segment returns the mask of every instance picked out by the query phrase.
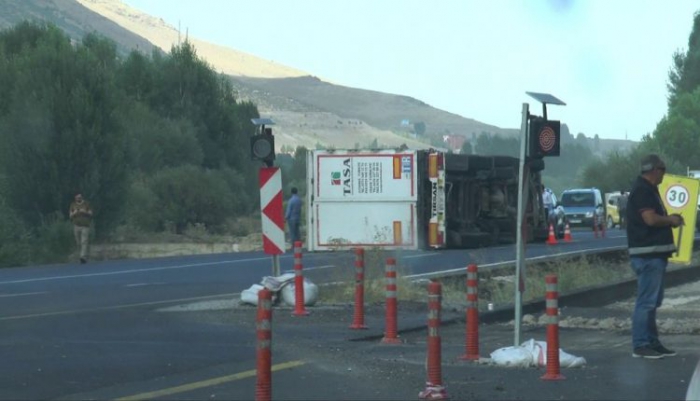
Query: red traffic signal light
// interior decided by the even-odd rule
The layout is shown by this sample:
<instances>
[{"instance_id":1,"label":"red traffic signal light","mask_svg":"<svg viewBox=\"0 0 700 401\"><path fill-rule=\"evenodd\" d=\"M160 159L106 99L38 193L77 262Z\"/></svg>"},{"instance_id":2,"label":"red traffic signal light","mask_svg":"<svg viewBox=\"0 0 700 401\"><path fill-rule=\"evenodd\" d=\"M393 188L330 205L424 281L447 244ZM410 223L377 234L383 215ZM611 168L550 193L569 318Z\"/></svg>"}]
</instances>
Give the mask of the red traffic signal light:
<instances>
[{"instance_id":1,"label":"red traffic signal light","mask_svg":"<svg viewBox=\"0 0 700 401\"><path fill-rule=\"evenodd\" d=\"M549 156L560 156L560 121L548 120L537 117L531 119L529 133L529 156L533 158L541 158Z\"/></svg>"}]
</instances>

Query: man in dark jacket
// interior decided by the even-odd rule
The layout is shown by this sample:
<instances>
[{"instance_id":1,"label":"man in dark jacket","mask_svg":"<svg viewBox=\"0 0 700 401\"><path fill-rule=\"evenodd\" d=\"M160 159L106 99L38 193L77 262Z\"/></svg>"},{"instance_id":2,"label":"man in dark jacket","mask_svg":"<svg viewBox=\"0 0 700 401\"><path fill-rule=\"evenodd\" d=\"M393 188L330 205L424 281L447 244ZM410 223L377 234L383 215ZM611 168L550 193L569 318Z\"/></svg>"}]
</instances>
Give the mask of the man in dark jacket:
<instances>
[{"instance_id":1,"label":"man in dark jacket","mask_svg":"<svg viewBox=\"0 0 700 401\"><path fill-rule=\"evenodd\" d=\"M621 195L618 199L618 203L619 221L620 229L625 229L627 223L626 218L628 199L628 193L624 191L621 191Z\"/></svg>"},{"instance_id":2,"label":"man in dark jacket","mask_svg":"<svg viewBox=\"0 0 700 401\"><path fill-rule=\"evenodd\" d=\"M298 191L296 187L291 188L292 195L288 201L285 216L289 229L290 241L293 248L295 242L301 240L300 233L301 207L302 201L298 195Z\"/></svg>"},{"instance_id":3,"label":"man in dark jacket","mask_svg":"<svg viewBox=\"0 0 700 401\"><path fill-rule=\"evenodd\" d=\"M664 276L669 258L676 249L671 228L684 225L683 217L677 214L668 215L660 196L657 186L662 182L666 169L665 163L656 154L650 154L641 160L641 174L634 183L627 203L627 236L631 266L637 277L638 286L636 303L632 318L632 330L633 356L651 359L657 359L676 355L675 351L666 348L659 342L656 320L656 309L662 305L664 293Z\"/></svg>"}]
</instances>

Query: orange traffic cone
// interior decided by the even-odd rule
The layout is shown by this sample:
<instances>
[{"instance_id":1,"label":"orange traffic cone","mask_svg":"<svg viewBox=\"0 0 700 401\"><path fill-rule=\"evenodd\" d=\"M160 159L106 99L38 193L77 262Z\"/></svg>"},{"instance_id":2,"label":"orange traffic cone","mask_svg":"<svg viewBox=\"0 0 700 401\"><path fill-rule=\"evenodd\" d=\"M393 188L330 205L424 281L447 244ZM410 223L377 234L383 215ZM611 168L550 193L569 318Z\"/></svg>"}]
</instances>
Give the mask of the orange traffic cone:
<instances>
[{"instance_id":1,"label":"orange traffic cone","mask_svg":"<svg viewBox=\"0 0 700 401\"><path fill-rule=\"evenodd\" d=\"M548 238L546 242L549 245L553 245L557 244L556 235L555 237L554 229L552 224L550 224L549 227L549 233Z\"/></svg>"},{"instance_id":2,"label":"orange traffic cone","mask_svg":"<svg viewBox=\"0 0 700 401\"><path fill-rule=\"evenodd\" d=\"M564 241L567 242L571 242L572 240L572 238L569 224L568 221L565 225L564 236Z\"/></svg>"}]
</instances>

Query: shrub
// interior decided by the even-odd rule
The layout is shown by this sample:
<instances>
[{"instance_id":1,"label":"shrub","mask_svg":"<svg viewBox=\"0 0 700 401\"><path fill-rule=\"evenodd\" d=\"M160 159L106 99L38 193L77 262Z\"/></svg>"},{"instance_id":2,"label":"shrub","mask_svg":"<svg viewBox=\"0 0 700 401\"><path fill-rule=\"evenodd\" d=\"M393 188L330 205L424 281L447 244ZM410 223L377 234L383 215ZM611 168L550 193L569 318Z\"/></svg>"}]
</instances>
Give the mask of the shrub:
<instances>
[{"instance_id":1,"label":"shrub","mask_svg":"<svg viewBox=\"0 0 700 401\"><path fill-rule=\"evenodd\" d=\"M143 182L137 182L132 185L127 206L127 220L130 225L149 231L171 231L180 235L189 227L197 227L199 232L205 231L210 233L219 234L227 230L227 220L247 214L251 209L248 195L239 189L244 186L244 179L231 169L209 170L190 165L163 169Z\"/></svg>"}]
</instances>

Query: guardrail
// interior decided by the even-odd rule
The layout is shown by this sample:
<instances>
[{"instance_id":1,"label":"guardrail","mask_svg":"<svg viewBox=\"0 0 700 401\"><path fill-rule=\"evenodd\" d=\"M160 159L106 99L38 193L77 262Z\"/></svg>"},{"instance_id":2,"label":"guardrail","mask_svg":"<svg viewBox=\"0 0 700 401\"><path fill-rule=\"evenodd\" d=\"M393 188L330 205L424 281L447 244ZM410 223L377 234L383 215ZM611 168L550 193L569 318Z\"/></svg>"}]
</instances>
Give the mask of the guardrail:
<instances>
[{"instance_id":1,"label":"guardrail","mask_svg":"<svg viewBox=\"0 0 700 401\"><path fill-rule=\"evenodd\" d=\"M555 261L575 259L588 256L594 256L604 260L622 260L628 257L626 244L612 247L571 251L552 255L546 255L527 258L527 263L530 264L546 263ZM417 281L422 280L454 278L460 279L466 276L466 269L463 267L454 269L403 276L407 279ZM484 264L479 264L480 271L489 273L492 275L497 275L501 274L506 275L514 274L514 270L516 265L516 260ZM695 238L693 248L696 249L700 243L700 238Z\"/></svg>"}]
</instances>

